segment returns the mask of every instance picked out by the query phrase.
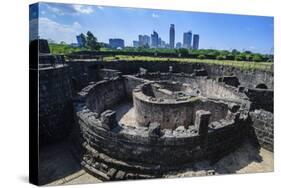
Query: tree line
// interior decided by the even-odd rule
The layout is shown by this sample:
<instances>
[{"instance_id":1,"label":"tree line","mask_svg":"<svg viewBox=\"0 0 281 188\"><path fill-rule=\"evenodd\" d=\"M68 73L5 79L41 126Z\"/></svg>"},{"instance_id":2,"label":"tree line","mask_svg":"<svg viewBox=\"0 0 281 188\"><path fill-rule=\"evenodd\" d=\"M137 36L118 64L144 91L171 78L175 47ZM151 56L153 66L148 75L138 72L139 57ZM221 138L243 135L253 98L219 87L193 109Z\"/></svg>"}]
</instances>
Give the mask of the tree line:
<instances>
[{"instance_id":1,"label":"tree line","mask_svg":"<svg viewBox=\"0 0 281 188\"><path fill-rule=\"evenodd\" d=\"M133 55L141 54L139 55L158 56L183 57L186 57L202 59L208 59L227 60L246 61L263 62L261 61L273 62L273 54L264 54L256 53L249 51L244 51L242 52L238 50L234 49L230 51L226 50L206 49L199 49L197 50L193 49L181 48L177 49L159 48L150 48L147 46L137 47L139 48L131 47L126 47L123 49L113 49L109 47L109 45L98 41L96 37L94 36L92 32L89 31L85 34L82 33L76 37L80 37L79 49L89 51L99 51L106 52L114 54L126 54L130 55L130 53Z\"/></svg>"}]
</instances>

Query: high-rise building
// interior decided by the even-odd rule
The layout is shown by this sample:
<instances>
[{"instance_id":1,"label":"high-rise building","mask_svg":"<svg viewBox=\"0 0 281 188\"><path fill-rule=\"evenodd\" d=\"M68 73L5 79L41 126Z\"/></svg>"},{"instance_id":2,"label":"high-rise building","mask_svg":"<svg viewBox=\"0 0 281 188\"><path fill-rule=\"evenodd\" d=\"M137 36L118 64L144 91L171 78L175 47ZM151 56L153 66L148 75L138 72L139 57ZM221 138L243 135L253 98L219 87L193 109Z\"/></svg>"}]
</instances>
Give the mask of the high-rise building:
<instances>
[{"instance_id":1,"label":"high-rise building","mask_svg":"<svg viewBox=\"0 0 281 188\"><path fill-rule=\"evenodd\" d=\"M150 45L150 37L147 35L140 35L138 36L139 40L139 44L140 48L141 46L145 46L149 47Z\"/></svg>"},{"instance_id":2,"label":"high-rise building","mask_svg":"<svg viewBox=\"0 0 281 188\"><path fill-rule=\"evenodd\" d=\"M77 42L79 47L85 47L86 43L85 35L83 38L83 34L81 34L76 36Z\"/></svg>"},{"instance_id":3,"label":"high-rise building","mask_svg":"<svg viewBox=\"0 0 281 188\"><path fill-rule=\"evenodd\" d=\"M133 43L133 47L138 48L139 46L139 41L135 41L134 39Z\"/></svg>"},{"instance_id":4,"label":"high-rise building","mask_svg":"<svg viewBox=\"0 0 281 188\"><path fill-rule=\"evenodd\" d=\"M151 47L153 48L157 48L158 46L158 33L155 31L154 30L152 35L151 33Z\"/></svg>"},{"instance_id":5,"label":"high-rise building","mask_svg":"<svg viewBox=\"0 0 281 188\"><path fill-rule=\"evenodd\" d=\"M166 42L162 40L161 41L161 48L166 48Z\"/></svg>"},{"instance_id":6,"label":"high-rise building","mask_svg":"<svg viewBox=\"0 0 281 188\"><path fill-rule=\"evenodd\" d=\"M192 32L190 31L186 32L183 34L183 48L189 48L190 49L191 48L192 38Z\"/></svg>"},{"instance_id":7,"label":"high-rise building","mask_svg":"<svg viewBox=\"0 0 281 188\"><path fill-rule=\"evenodd\" d=\"M170 27L169 35L170 37L169 43L170 41L169 45L170 43L170 48L174 48L175 44L175 28L174 24L171 24Z\"/></svg>"},{"instance_id":8,"label":"high-rise building","mask_svg":"<svg viewBox=\"0 0 281 188\"><path fill-rule=\"evenodd\" d=\"M162 48L161 47L161 41L162 41L160 37L158 37L158 47Z\"/></svg>"},{"instance_id":9,"label":"high-rise building","mask_svg":"<svg viewBox=\"0 0 281 188\"><path fill-rule=\"evenodd\" d=\"M112 48L116 48L114 49L120 48L124 48L125 44L124 45L124 40L123 39L115 38L113 39L109 39L109 46Z\"/></svg>"},{"instance_id":10,"label":"high-rise building","mask_svg":"<svg viewBox=\"0 0 281 188\"><path fill-rule=\"evenodd\" d=\"M199 49L199 34L194 34L193 37L193 49Z\"/></svg>"},{"instance_id":11,"label":"high-rise building","mask_svg":"<svg viewBox=\"0 0 281 188\"><path fill-rule=\"evenodd\" d=\"M181 42L177 42L176 44L176 48L181 48L182 46Z\"/></svg>"},{"instance_id":12,"label":"high-rise building","mask_svg":"<svg viewBox=\"0 0 281 188\"><path fill-rule=\"evenodd\" d=\"M143 46L144 44L144 42L143 35L138 35L138 38L139 46Z\"/></svg>"}]
</instances>

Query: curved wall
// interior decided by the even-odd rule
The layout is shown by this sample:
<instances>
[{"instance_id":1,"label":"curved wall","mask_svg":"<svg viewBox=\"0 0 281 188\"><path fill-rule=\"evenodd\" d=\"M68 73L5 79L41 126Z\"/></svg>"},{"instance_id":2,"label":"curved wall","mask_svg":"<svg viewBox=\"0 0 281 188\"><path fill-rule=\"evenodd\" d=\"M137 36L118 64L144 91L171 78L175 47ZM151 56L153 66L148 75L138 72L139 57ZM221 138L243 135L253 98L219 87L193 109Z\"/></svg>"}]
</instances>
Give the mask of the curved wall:
<instances>
[{"instance_id":1,"label":"curved wall","mask_svg":"<svg viewBox=\"0 0 281 188\"><path fill-rule=\"evenodd\" d=\"M132 163L134 164L139 163L141 166L145 166L149 164L156 165L164 165L161 167L183 164L189 162L201 160L203 158L208 158L210 159L219 155L230 151L238 146L243 139L246 128L241 120L235 121L228 121L222 122L223 126L209 130L208 137L201 136L195 133L178 133L164 132L162 137L151 137L148 133L148 129L144 128L138 128L122 127L118 126L112 130L108 130L104 129L102 124L98 119L94 119L91 111L85 109L77 113L78 121L87 144L93 148L113 158L125 161L129 164Z\"/></svg>"},{"instance_id":2,"label":"curved wall","mask_svg":"<svg viewBox=\"0 0 281 188\"><path fill-rule=\"evenodd\" d=\"M93 112L100 113L114 105L123 100L126 98L126 94L124 82L121 78L116 78L108 80L100 81L95 84L91 86L92 88L89 92L86 102L87 105Z\"/></svg>"}]
</instances>

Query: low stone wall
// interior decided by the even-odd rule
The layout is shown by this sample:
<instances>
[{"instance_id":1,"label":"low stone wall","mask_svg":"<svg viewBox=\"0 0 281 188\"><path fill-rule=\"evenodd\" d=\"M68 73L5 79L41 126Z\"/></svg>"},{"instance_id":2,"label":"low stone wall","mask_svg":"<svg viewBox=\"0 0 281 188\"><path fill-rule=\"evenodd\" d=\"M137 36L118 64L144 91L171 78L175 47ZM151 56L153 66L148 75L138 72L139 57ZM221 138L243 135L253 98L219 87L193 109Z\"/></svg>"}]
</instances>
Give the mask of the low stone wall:
<instances>
[{"instance_id":1,"label":"low stone wall","mask_svg":"<svg viewBox=\"0 0 281 188\"><path fill-rule=\"evenodd\" d=\"M136 76L129 75L125 75L123 76L126 90L126 93L129 99L132 99L132 94L134 89L139 85L150 81L144 79L135 77Z\"/></svg>"},{"instance_id":2,"label":"low stone wall","mask_svg":"<svg viewBox=\"0 0 281 188\"><path fill-rule=\"evenodd\" d=\"M167 80L179 82L187 84L196 89L200 89L200 95L209 98L220 99L224 98L230 101L235 101L241 103L241 102L246 103L247 97L248 96L243 93L239 92L236 88L229 86L222 82L218 82L218 81L212 79L208 79L205 77L199 77L193 76L189 74L177 73L163 73L158 72L154 73L149 73L143 76L137 75L135 79L133 76L127 77L127 80L135 80L139 77L142 81L142 83L147 82L148 82L148 80L157 80L155 81Z\"/></svg>"},{"instance_id":3,"label":"low stone wall","mask_svg":"<svg viewBox=\"0 0 281 188\"><path fill-rule=\"evenodd\" d=\"M117 126L112 130L106 130L99 119L94 119L94 114L86 109L77 113L78 117L78 122L81 127L84 137L90 146L103 152L117 159L124 161L142 163L145 167L145 164L168 165L174 165L199 160L203 157L211 156L219 151L229 151L237 146L235 143L241 142L244 135L244 130L243 123L239 122L229 121L222 122L221 127L219 126L210 130L210 136L207 141L203 142L202 137L195 132L188 133L187 131L183 133L177 132L174 133L168 130L160 137L149 136L149 128L134 128ZM209 147L213 149L208 149Z\"/></svg>"},{"instance_id":4,"label":"low stone wall","mask_svg":"<svg viewBox=\"0 0 281 188\"><path fill-rule=\"evenodd\" d=\"M150 72L158 72L156 71L165 72L169 72L169 67L172 66L174 73L179 73L183 72L184 73L191 74L197 72L194 70L198 70L202 69L206 70L209 77L213 78L225 76L236 76L239 80L240 84L246 87L253 88L260 84L265 84L270 89L272 89L274 84L274 79L273 72L269 72L260 70L244 70L230 66L216 65L212 64L200 63L180 63L172 61L168 62L160 62L138 61L117 61L103 62L105 63L100 62L96 63L97 62L89 62L69 61L68 64L72 67L74 72L83 71L79 73L81 76L83 72L87 72L87 67L91 66L94 64L99 64L100 67L111 69L118 70L124 74L134 74L138 73L141 67L146 69ZM77 78L81 78L77 74Z\"/></svg>"},{"instance_id":5,"label":"low stone wall","mask_svg":"<svg viewBox=\"0 0 281 188\"><path fill-rule=\"evenodd\" d=\"M252 129L253 127L252 135L255 140L256 138L256 140L260 146L268 150L273 152L274 147L274 141L273 143L274 138L273 123L274 123L273 114L267 111L261 110L255 110L254 112L250 112L250 116L252 121Z\"/></svg>"},{"instance_id":6,"label":"low stone wall","mask_svg":"<svg viewBox=\"0 0 281 188\"><path fill-rule=\"evenodd\" d=\"M228 109L235 111L233 116L226 118L222 120L218 117L215 122L210 122L210 118L215 111L211 112L202 110L197 110L194 114L194 125L187 128L182 126L174 130L168 129L161 129L158 123L150 123L148 127L132 127L120 125L116 122L115 112L108 110L109 106L99 108L100 115L97 115L97 108L91 107L90 102L96 98L91 92L100 93L96 89L106 84L118 85L114 82L119 82L119 79L115 80L108 80L107 83L103 82L93 84L79 93L80 97L75 103L76 119L85 140L84 145L88 154L84 157L82 164L91 172L101 173L94 170L99 167L95 166L96 160L105 164L99 168L114 169L123 174L123 175L132 173L137 174L153 174L159 177L169 171L182 169L186 164L204 159L216 160L227 153L235 149L243 141L247 128L246 122L247 116L242 116L234 110L235 107L226 105ZM109 173L115 170L110 170L105 173ZM109 175L103 174L107 179ZM117 178L115 174L113 178ZM88 97L93 99L88 100Z\"/></svg>"},{"instance_id":7,"label":"low stone wall","mask_svg":"<svg viewBox=\"0 0 281 188\"><path fill-rule=\"evenodd\" d=\"M68 134L71 129L73 122L73 114L72 93L69 74L68 66L57 65L56 67L47 67L39 69L39 132L39 140L40 144L50 143L62 139L64 135Z\"/></svg>"},{"instance_id":8,"label":"low stone wall","mask_svg":"<svg viewBox=\"0 0 281 188\"><path fill-rule=\"evenodd\" d=\"M259 70L244 70L230 66L218 65L202 63L180 63L171 61L169 62L153 62L153 63L146 61L117 61L119 62L113 61L115 62L108 62L104 63L105 67L119 70L125 74L130 74L138 72L140 67L146 68L149 72L158 72L156 71L165 72L169 72L169 67L172 66L173 68L173 72L177 73L182 72L189 74L193 74L195 69L205 69L210 77L214 78L224 76L236 76L239 80L239 81L243 86L251 88L255 88L258 84L265 83L269 89L273 88L274 77L272 72L263 71Z\"/></svg>"},{"instance_id":9,"label":"low stone wall","mask_svg":"<svg viewBox=\"0 0 281 188\"><path fill-rule=\"evenodd\" d=\"M208 111L212 113L210 120L213 121L218 121L226 118L229 108L227 102L209 100L199 97L188 97L175 99L173 98L168 98L162 99L154 98L145 94L143 90L147 87L151 85L150 83L138 86L133 92L133 100L134 104L135 116L137 122L139 126L148 126L152 122L156 122L160 123L162 129L166 128L170 129L174 129L180 126L188 127L190 125L194 124L195 118L195 112L199 110L204 110Z\"/></svg>"},{"instance_id":10,"label":"low stone wall","mask_svg":"<svg viewBox=\"0 0 281 188\"><path fill-rule=\"evenodd\" d=\"M125 86L122 78L112 78L114 79L100 81L91 85L90 87L91 87L87 96L86 103L89 108L90 109L94 112L98 113L98 114L118 103L126 98Z\"/></svg>"}]
</instances>

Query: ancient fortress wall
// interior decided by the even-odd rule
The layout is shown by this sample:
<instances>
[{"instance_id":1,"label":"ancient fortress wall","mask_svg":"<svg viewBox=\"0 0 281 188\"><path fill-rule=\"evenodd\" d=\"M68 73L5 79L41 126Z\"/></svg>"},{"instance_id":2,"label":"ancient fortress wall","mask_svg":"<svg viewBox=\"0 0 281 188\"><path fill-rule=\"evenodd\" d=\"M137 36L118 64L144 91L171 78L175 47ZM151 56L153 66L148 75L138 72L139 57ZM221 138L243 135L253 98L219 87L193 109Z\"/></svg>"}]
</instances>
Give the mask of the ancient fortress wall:
<instances>
[{"instance_id":1,"label":"ancient fortress wall","mask_svg":"<svg viewBox=\"0 0 281 188\"><path fill-rule=\"evenodd\" d=\"M213 77L218 76L229 76L233 75L237 76L241 84L247 87L254 88L259 84L263 83L267 85L268 88L273 88L274 78L272 72L269 72L257 70L243 70L230 66L217 65L211 64L201 63L181 63L170 61L172 62L157 62L135 61L136 62L128 61L129 62L123 61L113 62L106 62L105 65L106 67L119 70L124 73L127 74L137 73L139 70L139 66L147 69L151 72L158 72L156 71L165 72L169 72L169 66L172 66L174 72L182 72L190 74L194 72L195 69L200 69L204 68L207 72L209 76Z\"/></svg>"},{"instance_id":2,"label":"ancient fortress wall","mask_svg":"<svg viewBox=\"0 0 281 188\"><path fill-rule=\"evenodd\" d=\"M39 85L40 99L40 137L42 142L49 140L55 140L68 132L71 128L72 116L72 97L75 92L88 85L90 81L98 82L101 80L117 76L121 74L119 71L130 74L138 72L140 67L147 68L151 72L155 71L169 72L169 66L173 66L173 72L184 72L190 74L194 73L194 70L205 68L210 77L235 74L239 78L239 82L245 86L250 88L255 87L261 83L265 83L269 90L255 89L249 91L254 101L257 101L253 109L265 109L273 112L273 90L269 91L273 86L273 74L268 72L260 71L245 71L230 67L214 65L197 64L162 63L142 62L121 62L107 62L103 64L98 64L96 68L91 67L96 64L92 62L69 62L67 66L45 67L40 68L40 81ZM101 112L113 103L118 103L118 97L123 98L131 98L133 89L138 85L147 81L145 79L127 75L120 80L112 81L116 84L108 85L110 89L103 88L103 85L97 87L98 91L93 93L89 100L93 104L97 104L97 112ZM272 120L268 122L264 120L261 127L258 119L264 117L260 113L256 113L257 118L252 118L251 122L260 145L270 150L273 148L273 115L272 113L268 115ZM202 95L209 94L209 97L225 97L229 99L234 100L242 96L229 91L230 89L221 84L211 80L204 80L208 82L215 82L206 85L197 83L200 88ZM168 74L170 73L161 73L160 76L163 80L167 78L174 81L180 81L188 83L192 85L192 82L189 83L186 75L178 73ZM107 101L103 104L98 104L102 101ZM107 70L112 68L118 71ZM94 99L101 97L100 101ZM75 85L77 90L74 89Z\"/></svg>"},{"instance_id":3,"label":"ancient fortress wall","mask_svg":"<svg viewBox=\"0 0 281 188\"><path fill-rule=\"evenodd\" d=\"M97 88L115 81L111 80L107 80L109 81L97 83L88 91L84 90L81 96L84 100L80 100L76 113L78 123L82 129L83 135L90 147L94 148L101 152L114 158L124 161L144 164L140 166L153 165L174 165L199 160L203 157L211 158L220 154L231 151L233 149L238 146L245 134L247 127L240 118L218 122L211 128L204 132L200 132L196 126L189 129L174 131L168 129L154 134L150 127L131 127L118 125L116 121L111 121L114 117L113 112L110 116L106 116L103 112L100 116L88 108L89 106L87 99L88 95ZM106 120L107 117L111 120ZM196 117L200 118L201 116Z\"/></svg>"},{"instance_id":4,"label":"ancient fortress wall","mask_svg":"<svg viewBox=\"0 0 281 188\"><path fill-rule=\"evenodd\" d=\"M39 120L39 132L40 140L41 144L55 142L60 139L68 133L71 128L73 124L73 110L72 95L71 84L68 67L67 65L60 65L56 67L47 67L39 69Z\"/></svg>"}]
</instances>

